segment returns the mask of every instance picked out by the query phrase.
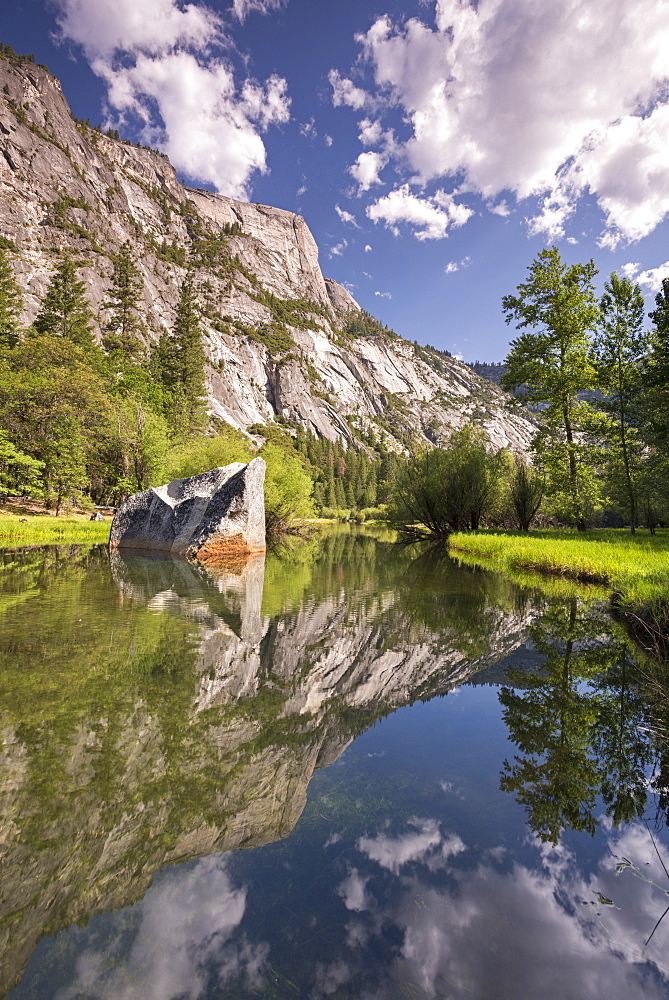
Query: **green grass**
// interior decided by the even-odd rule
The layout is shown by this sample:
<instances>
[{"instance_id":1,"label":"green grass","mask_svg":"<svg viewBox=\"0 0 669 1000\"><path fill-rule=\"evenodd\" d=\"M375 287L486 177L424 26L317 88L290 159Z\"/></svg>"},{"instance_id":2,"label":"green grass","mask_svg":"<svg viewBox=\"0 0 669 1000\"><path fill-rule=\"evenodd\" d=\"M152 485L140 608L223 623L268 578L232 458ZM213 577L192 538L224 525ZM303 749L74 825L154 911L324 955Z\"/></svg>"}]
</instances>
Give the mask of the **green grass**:
<instances>
[{"instance_id":1,"label":"green grass","mask_svg":"<svg viewBox=\"0 0 669 1000\"><path fill-rule=\"evenodd\" d=\"M60 517L42 516L29 516L25 522L15 517L0 517L0 547L24 546L55 543L68 544L81 543L95 544L108 542L111 525L111 520L97 521Z\"/></svg>"},{"instance_id":2,"label":"green grass","mask_svg":"<svg viewBox=\"0 0 669 1000\"><path fill-rule=\"evenodd\" d=\"M638 604L653 601L669 595L669 530L659 530L655 536L644 530L639 530L635 536L622 529L601 529L588 531L585 535L568 529L531 531L527 534L501 531L459 532L450 536L449 547L455 555L466 554L468 560L515 573L535 572L596 585L611 591L620 591L628 602Z\"/></svg>"}]
</instances>

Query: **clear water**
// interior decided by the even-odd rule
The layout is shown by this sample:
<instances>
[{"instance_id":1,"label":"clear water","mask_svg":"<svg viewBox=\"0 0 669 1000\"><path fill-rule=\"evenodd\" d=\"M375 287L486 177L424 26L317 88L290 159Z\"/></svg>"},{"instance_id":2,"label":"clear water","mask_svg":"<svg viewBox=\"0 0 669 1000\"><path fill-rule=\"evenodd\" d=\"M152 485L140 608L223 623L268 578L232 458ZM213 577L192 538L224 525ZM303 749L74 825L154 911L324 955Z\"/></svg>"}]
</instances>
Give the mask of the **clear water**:
<instances>
[{"instance_id":1,"label":"clear water","mask_svg":"<svg viewBox=\"0 0 669 1000\"><path fill-rule=\"evenodd\" d=\"M173 560L109 556L105 549L45 549L2 552L0 670L0 980L8 997L107 1000L207 1000L211 998L395 998L628 1000L669 997L669 917L655 926L669 903L669 840L665 830L669 757L662 700L641 676L633 648L607 615L583 594L549 597L534 589L521 590L497 575L460 567L442 555L394 545L387 535L340 530L291 553L256 561L242 571L210 573Z\"/></svg>"}]
</instances>

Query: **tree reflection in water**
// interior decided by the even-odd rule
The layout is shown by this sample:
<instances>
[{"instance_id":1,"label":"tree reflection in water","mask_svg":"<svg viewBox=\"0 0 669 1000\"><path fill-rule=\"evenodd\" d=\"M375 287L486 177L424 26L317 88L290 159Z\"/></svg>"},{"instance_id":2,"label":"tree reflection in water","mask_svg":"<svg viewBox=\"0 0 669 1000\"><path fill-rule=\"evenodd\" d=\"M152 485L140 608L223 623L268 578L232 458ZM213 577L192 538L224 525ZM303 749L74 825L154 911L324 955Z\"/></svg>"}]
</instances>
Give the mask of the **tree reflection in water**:
<instances>
[{"instance_id":1,"label":"tree reflection in water","mask_svg":"<svg viewBox=\"0 0 669 1000\"><path fill-rule=\"evenodd\" d=\"M661 750L646 723L649 711L648 691L628 640L603 611L575 596L563 603L554 603L528 628L529 636L542 659L541 670L516 677L526 690L503 687L499 696L510 737L521 752L503 763L501 786L525 806L531 828L542 841L556 844L565 828L594 834L597 827L598 796L604 803L606 815L615 827L645 814L648 796L661 770Z\"/></svg>"}]
</instances>

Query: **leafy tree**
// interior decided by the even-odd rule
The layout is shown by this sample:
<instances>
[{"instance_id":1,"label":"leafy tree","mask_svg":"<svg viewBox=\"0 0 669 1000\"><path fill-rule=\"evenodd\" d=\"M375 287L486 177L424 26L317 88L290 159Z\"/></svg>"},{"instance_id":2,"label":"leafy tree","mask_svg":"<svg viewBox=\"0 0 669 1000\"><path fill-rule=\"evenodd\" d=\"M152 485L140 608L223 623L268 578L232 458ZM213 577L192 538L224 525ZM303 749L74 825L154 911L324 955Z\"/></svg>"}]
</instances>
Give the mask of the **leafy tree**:
<instances>
[{"instance_id":1,"label":"leafy tree","mask_svg":"<svg viewBox=\"0 0 669 1000\"><path fill-rule=\"evenodd\" d=\"M0 247L0 349L14 346L18 342L19 330L18 320L22 307L22 297L20 289L15 279L12 266L6 250Z\"/></svg>"},{"instance_id":2,"label":"leafy tree","mask_svg":"<svg viewBox=\"0 0 669 1000\"><path fill-rule=\"evenodd\" d=\"M288 452L273 443L263 446L261 453L267 464L265 487L266 520L268 537L274 538L296 531L297 521L314 516L313 491L313 483L300 457L295 453Z\"/></svg>"},{"instance_id":3,"label":"leafy tree","mask_svg":"<svg viewBox=\"0 0 669 1000\"><path fill-rule=\"evenodd\" d=\"M47 499L58 507L69 496L81 497L88 488L93 470L99 466L112 427L113 409L100 376L82 350L69 340L60 337L36 335L21 342L5 355L4 363L0 369L0 424L16 447L44 464L42 475Z\"/></svg>"},{"instance_id":4,"label":"leafy tree","mask_svg":"<svg viewBox=\"0 0 669 1000\"><path fill-rule=\"evenodd\" d=\"M17 449L6 433L0 429L0 493L7 494L19 493L33 495L41 492L42 481L41 474L44 467L44 463Z\"/></svg>"},{"instance_id":5,"label":"leafy tree","mask_svg":"<svg viewBox=\"0 0 669 1000\"><path fill-rule=\"evenodd\" d=\"M126 242L112 259L113 263L112 283L108 294L108 298L103 305L110 315L104 326L103 344L108 351L118 350L136 359L140 359L144 351L140 336L146 330L139 311L139 304L143 286L141 275L133 259L130 243Z\"/></svg>"},{"instance_id":6,"label":"leafy tree","mask_svg":"<svg viewBox=\"0 0 669 1000\"><path fill-rule=\"evenodd\" d=\"M635 427L639 422L640 401L643 391L640 367L647 350L647 337L642 329L644 317L644 302L640 287L612 272L600 302L600 330L594 345L594 352L599 384L607 395L599 406L610 415L608 462L610 466L622 466L631 531L635 532L638 520L637 468L643 446Z\"/></svg>"},{"instance_id":7,"label":"leafy tree","mask_svg":"<svg viewBox=\"0 0 669 1000\"><path fill-rule=\"evenodd\" d=\"M397 480L394 494L390 501L388 513L389 520L407 532L445 538L452 532L468 528L477 529L498 501L504 477L504 458L501 452L489 454L487 450L487 438L482 430L468 426L452 434L447 448L431 449L411 458Z\"/></svg>"},{"instance_id":8,"label":"leafy tree","mask_svg":"<svg viewBox=\"0 0 669 1000\"><path fill-rule=\"evenodd\" d=\"M96 350L91 327L92 314L85 293L85 283L77 276L78 264L74 259L68 256L62 262L54 273L34 324L35 329L38 333L62 337L71 341L90 355Z\"/></svg>"},{"instance_id":9,"label":"leafy tree","mask_svg":"<svg viewBox=\"0 0 669 1000\"><path fill-rule=\"evenodd\" d=\"M662 280L662 288L655 298L656 307L649 315L654 327L650 335L650 348L644 365L643 376L645 393L647 421L652 441L662 452L669 453L669 277Z\"/></svg>"},{"instance_id":10,"label":"leafy tree","mask_svg":"<svg viewBox=\"0 0 669 1000\"><path fill-rule=\"evenodd\" d=\"M515 456L514 467L509 484L509 501L517 525L523 531L528 531L541 505L545 489L545 478L522 457Z\"/></svg>"},{"instance_id":11,"label":"leafy tree","mask_svg":"<svg viewBox=\"0 0 669 1000\"><path fill-rule=\"evenodd\" d=\"M523 674L524 691L503 687L499 696L510 738L521 752L512 761L504 760L501 783L502 790L514 793L518 802L525 806L532 829L541 840L557 843L565 827L594 834L597 824L595 817L596 798L599 787L599 770L591 752L591 744L598 718L598 700L583 686L583 681L593 676L599 665L596 649L583 640L592 637L588 621L575 597L566 604L558 604L529 629L535 648L544 656L541 673Z\"/></svg>"},{"instance_id":12,"label":"leafy tree","mask_svg":"<svg viewBox=\"0 0 669 1000\"><path fill-rule=\"evenodd\" d=\"M566 501L566 511L580 529L585 531L588 511L600 497L599 486L585 459L586 439L594 424L592 407L578 398L579 393L596 387L596 375L591 356L591 333L596 327L599 315L593 284L596 269L593 261L568 266L562 260L556 246L542 250L530 267L528 280L517 287L518 294L503 297L503 306L506 322L516 321L517 328L537 331L524 333L512 341L502 382L507 391L521 390L518 395L526 402L548 404L542 415L542 430L534 441L534 451L549 459L545 463L548 491Z\"/></svg>"}]
</instances>

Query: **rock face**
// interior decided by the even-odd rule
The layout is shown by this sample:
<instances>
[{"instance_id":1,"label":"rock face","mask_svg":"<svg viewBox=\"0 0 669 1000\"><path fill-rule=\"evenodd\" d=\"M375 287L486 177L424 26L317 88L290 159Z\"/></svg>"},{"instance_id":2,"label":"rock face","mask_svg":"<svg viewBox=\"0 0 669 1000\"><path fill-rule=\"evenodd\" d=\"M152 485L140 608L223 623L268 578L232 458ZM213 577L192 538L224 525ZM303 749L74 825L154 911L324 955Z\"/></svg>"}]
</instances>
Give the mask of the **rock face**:
<instances>
[{"instance_id":1,"label":"rock face","mask_svg":"<svg viewBox=\"0 0 669 1000\"><path fill-rule=\"evenodd\" d=\"M57 80L45 69L29 63L13 64L0 55L0 245L8 245L25 303L23 322L33 321L63 248L76 254L97 324L103 323L112 267L111 257L128 240L143 278L143 312L150 341L172 329L186 258L196 271L208 360L208 393L210 414L242 430L280 418L287 427L299 425L326 439L361 443L372 433L391 448L404 449L407 441L439 443L466 423L480 423L495 446L524 451L535 430L526 417L509 413L502 390L447 354L406 341L377 324L351 323L362 316L360 306L343 287L323 276L314 239L303 219L292 212L243 202L181 185L170 163L162 154L113 139L73 119Z\"/></svg>"},{"instance_id":2,"label":"rock face","mask_svg":"<svg viewBox=\"0 0 669 1000\"><path fill-rule=\"evenodd\" d=\"M110 548L156 550L206 562L265 551L265 514L263 489L266 465L263 459L257 458L248 464L236 463L189 478L175 480L168 484L132 496L120 506L113 520L110 537Z\"/></svg>"}]
</instances>

